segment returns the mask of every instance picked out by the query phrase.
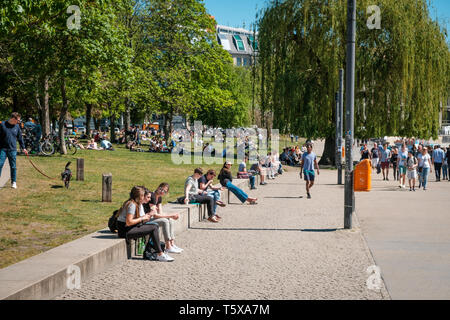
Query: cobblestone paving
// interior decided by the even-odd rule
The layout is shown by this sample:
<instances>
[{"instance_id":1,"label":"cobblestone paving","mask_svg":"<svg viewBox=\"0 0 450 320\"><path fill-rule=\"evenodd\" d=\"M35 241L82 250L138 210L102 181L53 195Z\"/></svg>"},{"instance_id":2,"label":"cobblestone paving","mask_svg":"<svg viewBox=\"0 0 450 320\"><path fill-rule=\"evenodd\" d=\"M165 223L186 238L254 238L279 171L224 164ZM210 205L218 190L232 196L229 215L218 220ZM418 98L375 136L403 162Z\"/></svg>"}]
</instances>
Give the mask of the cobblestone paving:
<instances>
[{"instance_id":1,"label":"cobblestone paving","mask_svg":"<svg viewBox=\"0 0 450 320\"><path fill-rule=\"evenodd\" d=\"M177 235L177 245L185 249L181 255L172 254L176 261L169 263L147 261L137 258L118 264L82 283L81 289L69 290L55 299L240 299L390 299L383 282L381 290L369 290L366 283L369 276L365 270L374 263L361 234L358 221L354 219L354 230L343 230L343 186L336 186L336 171L322 170L316 186L312 189L312 199L306 199L304 182L299 180L298 168L289 168L287 172L250 193L259 198L259 204L255 206L234 203L219 209L224 221L220 223L201 222L194 224L193 228Z\"/></svg>"}]
</instances>

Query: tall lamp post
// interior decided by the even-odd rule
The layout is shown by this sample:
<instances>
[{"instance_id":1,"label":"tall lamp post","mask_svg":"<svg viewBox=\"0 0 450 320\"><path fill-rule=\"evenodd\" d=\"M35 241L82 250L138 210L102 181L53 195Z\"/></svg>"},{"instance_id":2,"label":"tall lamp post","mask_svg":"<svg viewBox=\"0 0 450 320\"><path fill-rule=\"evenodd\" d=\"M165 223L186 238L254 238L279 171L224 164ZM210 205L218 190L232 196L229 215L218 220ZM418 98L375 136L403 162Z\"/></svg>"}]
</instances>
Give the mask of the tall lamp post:
<instances>
[{"instance_id":1,"label":"tall lamp post","mask_svg":"<svg viewBox=\"0 0 450 320\"><path fill-rule=\"evenodd\" d=\"M347 39L346 62L346 86L345 90L346 98L346 110L345 145L345 154L346 158L345 175L345 193L344 216L344 229L352 229L352 215L354 211L354 202L355 204L353 185L353 157L352 150L354 134L354 101L355 79L355 50L356 28L356 0L348 0L347 21Z\"/></svg>"}]
</instances>

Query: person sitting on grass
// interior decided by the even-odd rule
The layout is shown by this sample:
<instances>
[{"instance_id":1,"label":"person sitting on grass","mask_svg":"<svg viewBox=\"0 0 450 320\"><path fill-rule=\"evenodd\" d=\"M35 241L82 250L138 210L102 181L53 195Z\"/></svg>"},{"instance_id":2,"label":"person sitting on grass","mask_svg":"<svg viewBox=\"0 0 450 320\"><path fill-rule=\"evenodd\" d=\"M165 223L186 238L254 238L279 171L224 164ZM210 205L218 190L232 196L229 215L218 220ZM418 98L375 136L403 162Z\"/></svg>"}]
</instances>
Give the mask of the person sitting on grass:
<instances>
[{"instance_id":1,"label":"person sitting on grass","mask_svg":"<svg viewBox=\"0 0 450 320\"><path fill-rule=\"evenodd\" d=\"M208 196L206 192L198 188L198 180L203 174L202 168L196 168L193 175L188 177L185 183L185 197L184 202L185 204L192 203L198 203L202 204L206 203L207 207L208 215L208 221L215 223L219 222L219 220L216 216L213 210L214 204L215 203L214 198Z\"/></svg>"},{"instance_id":2,"label":"person sitting on grass","mask_svg":"<svg viewBox=\"0 0 450 320\"><path fill-rule=\"evenodd\" d=\"M114 151L114 149L111 142L107 140L107 136L105 135L104 135L102 140L101 141L100 145L103 150L107 150Z\"/></svg>"},{"instance_id":3,"label":"person sitting on grass","mask_svg":"<svg viewBox=\"0 0 450 320\"><path fill-rule=\"evenodd\" d=\"M91 139L87 146L86 145L86 149L91 150L99 150L99 149L96 142L95 143L95 139Z\"/></svg>"},{"instance_id":4,"label":"person sitting on grass","mask_svg":"<svg viewBox=\"0 0 450 320\"><path fill-rule=\"evenodd\" d=\"M175 245L174 240L174 220L178 220L179 216L179 213L164 214L162 210L162 197L169 192L169 183L161 183L157 189L153 192L151 192L147 189L145 190L144 211L146 213L152 213L152 217L148 223L155 223L162 229L165 242L165 253L180 253L184 250Z\"/></svg>"},{"instance_id":5,"label":"person sitting on grass","mask_svg":"<svg viewBox=\"0 0 450 320\"><path fill-rule=\"evenodd\" d=\"M233 184L232 183L231 162L227 160L224 164L223 168L222 168L218 177L222 186L227 188L234 194L235 194L242 203L248 202L250 204L256 204L257 198L252 198L247 195L243 190Z\"/></svg>"},{"instance_id":6,"label":"person sitting on grass","mask_svg":"<svg viewBox=\"0 0 450 320\"><path fill-rule=\"evenodd\" d=\"M153 248L156 252L156 260L163 262L170 262L175 259L164 253L160 245L159 233L159 229L158 225L152 224L145 224L151 219L152 215L150 214L145 214L143 206L145 195L145 188L138 186L134 186L131 191L129 199L123 203L119 211L120 211L117 221L118 234L119 238L125 238L128 240L143 237L149 235L150 239L146 245L143 257L145 260L149 260L152 255L151 248Z\"/></svg>"},{"instance_id":7,"label":"person sitting on grass","mask_svg":"<svg viewBox=\"0 0 450 320\"><path fill-rule=\"evenodd\" d=\"M221 199L221 191L223 191L223 187L213 187L213 180L216 175L216 174L215 170L211 169L206 173L206 174L200 177L198 181L199 185L199 189L203 191L206 191L208 196L212 197L215 200L213 208L213 213L215 214L216 218L220 220L221 218L217 213L217 205L224 207L227 205L219 199Z\"/></svg>"}]
</instances>

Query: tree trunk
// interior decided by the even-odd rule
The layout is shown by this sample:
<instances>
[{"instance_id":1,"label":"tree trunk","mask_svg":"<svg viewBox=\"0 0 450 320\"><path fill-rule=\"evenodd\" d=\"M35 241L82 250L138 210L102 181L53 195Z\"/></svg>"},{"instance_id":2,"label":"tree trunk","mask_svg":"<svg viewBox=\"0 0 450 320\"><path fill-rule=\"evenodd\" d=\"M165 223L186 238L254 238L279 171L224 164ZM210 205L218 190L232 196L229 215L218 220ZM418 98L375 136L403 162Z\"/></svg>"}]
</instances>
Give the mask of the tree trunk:
<instances>
[{"instance_id":1,"label":"tree trunk","mask_svg":"<svg viewBox=\"0 0 450 320\"><path fill-rule=\"evenodd\" d=\"M130 106L130 102L129 98L126 98L125 101L125 130L128 130L130 128L131 124L131 117Z\"/></svg>"},{"instance_id":2,"label":"tree trunk","mask_svg":"<svg viewBox=\"0 0 450 320\"><path fill-rule=\"evenodd\" d=\"M49 101L49 76L45 76L44 81L44 99L43 104L41 125L42 127L43 136L49 135L50 133L50 122Z\"/></svg>"},{"instance_id":3,"label":"tree trunk","mask_svg":"<svg viewBox=\"0 0 450 320\"><path fill-rule=\"evenodd\" d=\"M60 149L60 153L63 154L67 154L67 152L65 142L65 138L64 125L68 109L68 101L66 95L66 87L65 80L63 77L61 81L61 88L62 106L59 118L59 129Z\"/></svg>"},{"instance_id":4,"label":"tree trunk","mask_svg":"<svg viewBox=\"0 0 450 320\"><path fill-rule=\"evenodd\" d=\"M323 154L319 162L320 165L334 165L335 161L335 157L336 147L335 148L336 143L335 139L332 135L331 137L327 137L325 141L325 145L324 149Z\"/></svg>"},{"instance_id":5,"label":"tree trunk","mask_svg":"<svg viewBox=\"0 0 450 320\"><path fill-rule=\"evenodd\" d=\"M100 120L96 118L94 118L94 124L95 130L100 131Z\"/></svg>"},{"instance_id":6,"label":"tree trunk","mask_svg":"<svg viewBox=\"0 0 450 320\"><path fill-rule=\"evenodd\" d=\"M86 104L86 134L89 135L90 133L91 128L90 124L92 116L92 104Z\"/></svg>"},{"instance_id":7,"label":"tree trunk","mask_svg":"<svg viewBox=\"0 0 450 320\"><path fill-rule=\"evenodd\" d=\"M116 139L115 138L115 116L113 113L110 117L110 142L113 143L114 143Z\"/></svg>"}]
</instances>

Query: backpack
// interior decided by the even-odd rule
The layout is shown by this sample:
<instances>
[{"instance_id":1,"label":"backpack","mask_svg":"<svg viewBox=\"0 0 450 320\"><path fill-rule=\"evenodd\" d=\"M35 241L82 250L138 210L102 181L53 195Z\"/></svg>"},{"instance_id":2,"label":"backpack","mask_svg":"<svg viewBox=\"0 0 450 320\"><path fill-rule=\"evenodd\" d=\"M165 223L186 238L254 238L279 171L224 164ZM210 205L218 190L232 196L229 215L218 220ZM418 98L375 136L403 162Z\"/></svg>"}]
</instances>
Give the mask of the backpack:
<instances>
[{"instance_id":1,"label":"backpack","mask_svg":"<svg viewBox=\"0 0 450 320\"><path fill-rule=\"evenodd\" d=\"M153 242L152 238L150 238L145 250L143 254L144 258L146 258L153 261L157 260L157 253L155 249L153 247ZM161 248L164 253L165 250L165 243L161 241L160 244Z\"/></svg>"},{"instance_id":2,"label":"backpack","mask_svg":"<svg viewBox=\"0 0 450 320\"><path fill-rule=\"evenodd\" d=\"M117 219L119 215L119 210L115 210L112 215L109 219L108 222L108 226L111 232L114 233L118 232L117 223Z\"/></svg>"}]
</instances>

